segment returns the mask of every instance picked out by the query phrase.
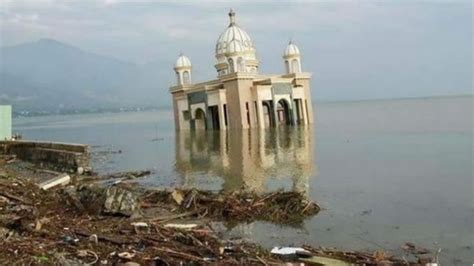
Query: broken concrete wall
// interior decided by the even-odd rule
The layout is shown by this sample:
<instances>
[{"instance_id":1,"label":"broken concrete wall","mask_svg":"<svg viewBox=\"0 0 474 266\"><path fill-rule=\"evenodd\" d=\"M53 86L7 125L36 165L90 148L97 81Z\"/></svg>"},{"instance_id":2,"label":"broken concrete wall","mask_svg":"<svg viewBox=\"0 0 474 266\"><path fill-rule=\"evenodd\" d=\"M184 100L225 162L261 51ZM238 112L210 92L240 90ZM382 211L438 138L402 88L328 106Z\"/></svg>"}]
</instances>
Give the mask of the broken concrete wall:
<instances>
[{"instance_id":1,"label":"broken concrete wall","mask_svg":"<svg viewBox=\"0 0 474 266\"><path fill-rule=\"evenodd\" d=\"M90 148L88 145L64 143L31 141L0 141L0 154L9 154L16 155L19 159L37 164L41 167L60 171L75 172L80 166L84 169L90 169Z\"/></svg>"}]
</instances>

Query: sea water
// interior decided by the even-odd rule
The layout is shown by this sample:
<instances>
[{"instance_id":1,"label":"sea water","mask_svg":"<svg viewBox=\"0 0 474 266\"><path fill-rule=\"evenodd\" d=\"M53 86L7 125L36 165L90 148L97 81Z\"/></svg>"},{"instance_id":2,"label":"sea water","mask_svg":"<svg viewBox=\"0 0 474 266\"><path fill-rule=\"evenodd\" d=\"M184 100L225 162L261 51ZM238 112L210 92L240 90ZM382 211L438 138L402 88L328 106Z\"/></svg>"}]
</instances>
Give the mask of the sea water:
<instances>
[{"instance_id":1,"label":"sea water","mask_svg":"<svg viewBox=\"0 0 474 266\"><path fill-rule=\"evenodd\" d=\"M261 192L283 189L300 191L319 203L325 209L317 215L307 220L298 228L259 222L244 224L228 229L227 237L239 237L258 242L267 247L308 244L359 250L386 250L397 253L405 242L409 242L434 250L441 248L440 261L446 265L469 265L474 262L473 249L474 236L473 227L474 216L473 179L473 97L467 96L417 99L324 103L314 105L315 125L307 127L217 132L175 132L172 111L52 116L21 118L15 118L13 130L28 139L48 140L91 144L94 152L94 169L99 172L107 172L149 169L153 170L153 175L139 181L146 186L181 186L215 190L249 189Z\"/></svg>"}]
</instances>

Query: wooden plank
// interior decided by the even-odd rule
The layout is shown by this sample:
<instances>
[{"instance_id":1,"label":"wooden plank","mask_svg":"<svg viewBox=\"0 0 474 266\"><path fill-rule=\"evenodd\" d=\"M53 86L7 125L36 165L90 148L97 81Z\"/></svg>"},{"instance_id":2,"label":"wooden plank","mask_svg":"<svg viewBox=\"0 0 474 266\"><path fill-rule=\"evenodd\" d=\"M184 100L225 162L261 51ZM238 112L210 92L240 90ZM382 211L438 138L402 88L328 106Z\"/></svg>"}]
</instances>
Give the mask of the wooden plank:
<instances>
[{"instance_id":1,"label":"wooden plank","mask_svg":"<svg viewBox=\"0 0 474 266\"><path fill-rule=\"evenodd\" d=\"M41 189L46 190L59 185L67 185L71 180L70 176L66 174L63 174L58 176L43 182L37 185L41 188Z\"/></svg>"}]
</instances>

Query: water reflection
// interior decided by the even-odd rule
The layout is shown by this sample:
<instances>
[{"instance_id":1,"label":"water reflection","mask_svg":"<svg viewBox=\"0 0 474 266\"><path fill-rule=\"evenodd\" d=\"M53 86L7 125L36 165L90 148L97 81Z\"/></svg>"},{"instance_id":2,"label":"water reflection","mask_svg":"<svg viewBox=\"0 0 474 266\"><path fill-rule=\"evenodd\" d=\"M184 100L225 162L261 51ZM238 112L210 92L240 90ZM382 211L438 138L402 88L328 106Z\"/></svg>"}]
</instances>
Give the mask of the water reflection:
<instances>
[{"instance_id":1,"label":"water reflection","mask_svg":"<svg viewBox=\"0 0 474 266\"><path fill-rule=\"evenodd\" d=\"M309 194L309 177L317 171L317 167L313 165L312 140L312 131L307 128L282 128L269 130L215 131L177 132L176 139L176 171L182 178L184 187L196 187L196 175L213 176L219 176L224 180L220 189L229 191L242 188L259 192L263 192L280 188L289 189Z\"/></svg>"}]
</instances>

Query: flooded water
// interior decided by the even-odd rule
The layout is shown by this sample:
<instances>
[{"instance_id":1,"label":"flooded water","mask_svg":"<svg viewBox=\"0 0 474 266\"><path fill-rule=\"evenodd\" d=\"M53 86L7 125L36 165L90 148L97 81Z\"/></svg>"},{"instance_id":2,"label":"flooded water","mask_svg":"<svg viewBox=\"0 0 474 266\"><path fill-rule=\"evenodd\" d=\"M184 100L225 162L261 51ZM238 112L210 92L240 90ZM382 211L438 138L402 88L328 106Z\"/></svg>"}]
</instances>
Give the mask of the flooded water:
<instances>
[{"instance_id":1,"label":"flooded water","mask_svg":"<svg viewBox=\"0 0 474 266\"><path fill-rule=\"evenodd\" d=\"M196 187L217 190L231 190L243 187L259 191L282 189L302 191L326 208L316 216L305 221L303 228L294 228L258 222L238 226L229 230L228 237L237 236L256 241L266 246L308 244L353 249L377 249L394 250L407 241L432 249L442 248L440 259L446 265L471 265L474 261L472 248L474 239L473 224L474 219L472 134L473 118L473 97L449 97L441 98L316 104L315 109L316 122L312 128L285 129L261 131L257 130L219 132L175 133L170 111L134 113L55 116L32 118L18 118L14 120L14 130L27 138L92 144L94 151L122 151L110 155L105 159L98 157L93 167L100 172L127 170L154 169L154 175L142 180L143 185Z\"/></svg>"}]
</instances>

